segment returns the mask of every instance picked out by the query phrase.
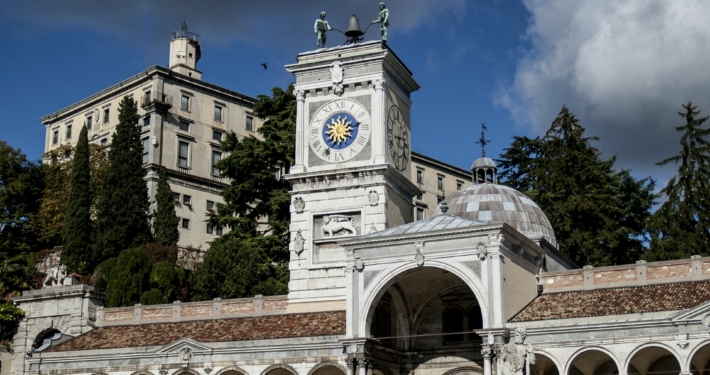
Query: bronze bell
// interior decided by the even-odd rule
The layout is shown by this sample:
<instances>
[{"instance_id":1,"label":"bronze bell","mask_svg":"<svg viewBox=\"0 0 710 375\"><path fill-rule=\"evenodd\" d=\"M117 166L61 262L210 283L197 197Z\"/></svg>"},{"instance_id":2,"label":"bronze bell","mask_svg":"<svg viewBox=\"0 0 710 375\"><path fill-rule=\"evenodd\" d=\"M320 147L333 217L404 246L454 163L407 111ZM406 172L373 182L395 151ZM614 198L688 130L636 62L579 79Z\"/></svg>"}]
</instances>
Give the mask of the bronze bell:
<instances>
[{"instance_id":1,"label":"bronze bell","mask_svg":"<svg viewBox=\"0 0 710 375\"><path fill-rule=\"evenodd\" d=\"M348 43L356 43L361 41L364 34L360 28L358 17L353 13L351 17L350 17L348 29L346 30L345 34L348 38Z\"/></svg>"}]
</instances>

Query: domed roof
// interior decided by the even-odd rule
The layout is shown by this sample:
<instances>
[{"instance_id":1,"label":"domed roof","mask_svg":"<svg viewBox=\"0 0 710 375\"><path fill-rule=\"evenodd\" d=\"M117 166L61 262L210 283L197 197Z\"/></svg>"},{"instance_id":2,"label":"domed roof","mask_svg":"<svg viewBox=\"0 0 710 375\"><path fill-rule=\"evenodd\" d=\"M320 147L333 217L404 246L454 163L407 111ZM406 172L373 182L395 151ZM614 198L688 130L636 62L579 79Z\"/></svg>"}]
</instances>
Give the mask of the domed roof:
<instances>
[{"instance_id":1,"label":"domed roof","mask_svg":"<svg viewBox=\"0 0 710 375\"><path fill-rule=\"evenodd\" d=\"M445 199L448 206L447 214L454 215L472 220L488 222L504 222L515 228L523 234L529 237L543 237L556 247L556 241L554 231L547 217L534 201L522 193L509 187L492 183L478 183L458 191ZM438 215L442 213L438 206L431 216Z\"/></svg>"},{"instance_id":2,"label":"domed roof","mask_svg":"<svg viewBox=\"0 0 710 375\"><path fill-rule=\"evenodd\" d=\"M482 157L476 160L475 160L471 167L472 170L478 168L496 168L496 166L493 160L487 157Z\"/></svg>"}]
</instances>

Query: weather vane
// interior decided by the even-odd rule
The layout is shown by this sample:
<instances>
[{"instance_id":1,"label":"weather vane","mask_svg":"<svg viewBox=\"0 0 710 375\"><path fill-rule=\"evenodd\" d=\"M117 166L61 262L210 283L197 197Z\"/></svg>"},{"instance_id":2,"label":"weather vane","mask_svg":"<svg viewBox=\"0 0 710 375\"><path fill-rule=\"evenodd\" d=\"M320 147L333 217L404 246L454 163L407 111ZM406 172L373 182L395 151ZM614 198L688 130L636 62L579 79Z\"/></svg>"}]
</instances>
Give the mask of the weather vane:
<instances>
[{"instance_id":1,"label":"weather vane","mask_svg":"<svg viewBox=\"0 0 710 375\"><path fill-rule=\"evenodd\" d=\"M485 147L489 142L490 144L491 140L485 138L485 131L488 130L488 129L483 122L482 125L481 135L480 139L474 144L480 144L482 147L482 157L486 157L485 151Z\"/></svg>"}]
</instances>

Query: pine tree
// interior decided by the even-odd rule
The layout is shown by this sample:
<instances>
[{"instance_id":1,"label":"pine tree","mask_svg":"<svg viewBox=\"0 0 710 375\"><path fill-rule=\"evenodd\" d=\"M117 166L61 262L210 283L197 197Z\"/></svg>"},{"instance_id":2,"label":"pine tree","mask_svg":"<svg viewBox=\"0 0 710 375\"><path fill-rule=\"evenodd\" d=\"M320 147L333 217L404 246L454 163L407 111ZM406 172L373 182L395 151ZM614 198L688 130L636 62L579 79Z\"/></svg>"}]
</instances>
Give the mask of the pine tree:
<instances>
[{"instance_id":1,"label":"pine tree","mask_svg":"<svg viewBox=\"0 0 710 375\"><path fill-rule=\"evenodd\" d=\"M155 241L161 243L166 246L176 246L179 240L179 232L178 227L179 223L179 219L176 214L175 207L175 199L167 180L166 172L164 168L160 168L156 194L157 208L155 213L154 230Z\"/></svg>"},{"instance_id":2,"label":"pine tree","mask_svg":"<svg viewBox=\"0 0 710 375\"><path fill-rule=\"evenodd\" d=\"M710 255L710 163L710 144L707 139L710 134L710 130L702 127L709 117L697 118L701 111L689 101L678 114L685 119L686 124L676 127L676 131L683 133L680 142L682 147L679 154L660 161L656 165L663 166L673 163L678 164L678 172L660 192L668 198L654 214L651 220L652 238L650 251L646 255L647 260L661 260L687 258L693 255Z\"/></svg>"},{"instance_id":3,"label":"pine tree","mask_svg":"<svg viewBox=\"0 0 710 375\"><path fill-rule=\"evenodd\" d=\"M62 261L68 266L70 270L85 275L89 270L88 265L92 263L91 242L91 224L90 212L91 208L90 183L90 163L88 138L86 125L84 125L80 132L72 163L67 206L62 235Z\"/></svg>"},{"instance_id":4,"label":"pine tree","mask_svg":"<svg viewBox=\"0 0 710 375\"><path fill-rule=\"evenodd\" d=\"M288 173L294 159L296 101L292 85L285 90L277 87L272 90L272 97L260 95L253 111L260 119L268 119L258 130L264 140L250 136L240 140L235 133L229 133L221 146L228 156L218 163L221 175L231 180L231 185L221 192L225 204L217 204L217 210L209 216L208 223L214 227L225 227L231 229L212 244L205 257L205 261L196 272L195 299L248 297L255 293L268 294L282 293L286 291L288 251L290 185L282 176ZM224 280L225 285L214 285L220 280Z\"/></svg>"},{"instance_id":5,"label":"pine tree","mask_svg":"<svg viewBox=\"0 0 710 375\"><path fill-rule=\"evenodd\" d=\"M122 250L138 246L151 241L151 234L149 220L149 201L147 185L144 179L146 173L142 161L142 146L140 136L139 116L137 110L137 103L131 98L125 96L119 105L119 122L113 135L109 153L109 166L97 205L96 221L95 262L97 263L117 255Z\"/></svg>"},{"instance_id":6,"label":"pine tree","mask_svg":"<svg viewBox=\"0 0 710 375\"><path fill-rule=\"evenodd\" d=\"M614 166L616 158L602 159L600 151L589 144L598 138L584 136L585 130L566 106L561 111L543 138L516 137L510 148L506 149L498 161L502 171L500 175L503 183L527 195L538 204L551 222L561 252L580 265L590 263L597 266L635 262L642 255L646 221L650 215L649 211L653 204L653 194L654 182L648 178L639 180L633 178L628 170L615 171Z\"/></svg>"}]
</instances>

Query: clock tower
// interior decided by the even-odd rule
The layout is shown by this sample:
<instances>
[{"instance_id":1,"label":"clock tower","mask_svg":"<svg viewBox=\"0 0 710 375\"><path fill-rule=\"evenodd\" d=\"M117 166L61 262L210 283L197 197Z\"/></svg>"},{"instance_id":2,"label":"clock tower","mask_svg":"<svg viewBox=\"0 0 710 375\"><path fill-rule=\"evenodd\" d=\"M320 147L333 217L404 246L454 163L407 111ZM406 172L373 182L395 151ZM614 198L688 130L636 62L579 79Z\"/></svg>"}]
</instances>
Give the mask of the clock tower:
<instances>
[{"instance_id":1,"label":"clock tower","mask_svg":"<svg viewBox=\"0 0 710 375\"><path fill-rule=\"evenodd\" d=\"M297 56L297 63L285 67L297 78L294 89L297 100L295 163L286 177L292 184L289 302L289 311L296 312L345 309L346 287L345 250L338 244L338 240L380 231L413 221L413 197L420 191L411 181L411 149L410 94L419 88L410 71L386 44L379 41L372 41L304 52Z\"/></svg>"}]
</instances>

